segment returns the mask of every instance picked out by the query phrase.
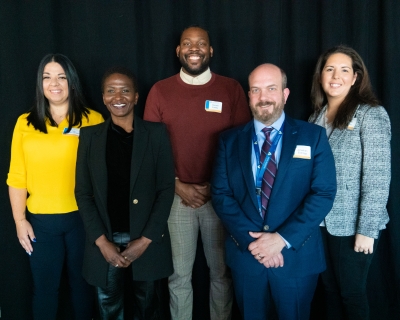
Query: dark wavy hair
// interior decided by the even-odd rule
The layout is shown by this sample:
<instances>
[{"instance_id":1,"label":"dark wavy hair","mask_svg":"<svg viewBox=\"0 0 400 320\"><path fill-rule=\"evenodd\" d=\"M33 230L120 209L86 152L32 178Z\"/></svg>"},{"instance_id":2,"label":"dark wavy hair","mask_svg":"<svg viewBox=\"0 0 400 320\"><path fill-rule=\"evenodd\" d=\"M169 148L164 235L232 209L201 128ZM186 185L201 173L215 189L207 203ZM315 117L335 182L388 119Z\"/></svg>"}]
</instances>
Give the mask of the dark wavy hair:
<instances>
[{"instance_id":1,"label":"dark wavy hair","mask_svg":"<svg viewBox=\"0 0 400 320\"><path fill-rule=\"evenodd\" d=\"M113 66L106 70L102 77L101 84L101 89L104 94L104 85L107 78L113 74L121 74L126 76L132 81L133 87L136 93L138 92L138 84L137 79L135 75L132 71L127 68L123 66Z\"/></svg>"},{"instance_id":2,"label":"dark wavy hair","mask_svg":"<svg viewBox=\"0 0 400 320\"><path fill-rule=\"evenodd\" d=\"M322 71L328 59L332 54L339 53L345 54L351 58L353 71L358 75L354 84L350 89L347 95L339 107L334 120L332 124L333 128L337 128L342 129L346 128L348 124L351 120L359 104L367 104L371 106L378 106L379 102L374 93L371 84L368 72L362 59L358 53L353 49L345 45L340 45L329 49L320 56L316 65L312 83L311 96L314 112L314 118L318 115L327 102L327 98L320 82Z\"/></svg>"},{"instance_id":3,"label":"dark wavy hair","mask_svg":"<svg viewBox=\"0 0 400 320\"><path fill-rule=\"evenodd\" d=\"M51 62L56 62L63 68L68 82L68 132L69 132L73 126L82 126L82 117L84 116L88 119L89 109L85 106L87 105L82 91L82 87L76 70L71 61L64 55L56 53L57 54L47 54L40 62L37 73L36 88L36 95L35 102L27 118L28 124L32 124L35 129L47 134L46 121L50 120L50 125L56 127L58 126L52 117L50 112L50 108L48 100L44 95L43 84L43 72L46 65Z\"/></svg>"}]
</instances>

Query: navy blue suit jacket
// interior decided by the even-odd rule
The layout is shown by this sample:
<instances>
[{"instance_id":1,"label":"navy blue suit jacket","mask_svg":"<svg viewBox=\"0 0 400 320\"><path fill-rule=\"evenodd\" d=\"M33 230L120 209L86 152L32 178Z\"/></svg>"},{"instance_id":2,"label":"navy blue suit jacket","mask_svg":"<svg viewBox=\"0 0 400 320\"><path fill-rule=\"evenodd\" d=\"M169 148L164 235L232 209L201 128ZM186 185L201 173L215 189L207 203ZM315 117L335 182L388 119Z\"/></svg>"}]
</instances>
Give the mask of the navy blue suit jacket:
<instances>
[{"instance_id":1,"label":"navy blue suit jacket","mask_svg":"<svg viewBox=\"0 0 400 320\"><path fill-rule=\"evenodd\" d=\"M226 242L226 259L228 266L237 272L244 272L254 275L259 274L265 267L254 258L248 249L249 244L255 240L249 235L249 231L264 232L277 232L293 246L283 249L284 267L273 269L276 274L286 277L301 277L321 272L325 269L325 261L319 225L332 207L336 191L336 175L333 155L324 128L302 121L292 119L286 116L282 142L282 149L277 173L264 221L259 214L251 163L252 143L252 135L254 131L254 122L232 129L221 134L212 181L212 199L214 208L229 233ZM311 146L311 159L293 158L297 145Z\"/></svg>"}]
</instances>

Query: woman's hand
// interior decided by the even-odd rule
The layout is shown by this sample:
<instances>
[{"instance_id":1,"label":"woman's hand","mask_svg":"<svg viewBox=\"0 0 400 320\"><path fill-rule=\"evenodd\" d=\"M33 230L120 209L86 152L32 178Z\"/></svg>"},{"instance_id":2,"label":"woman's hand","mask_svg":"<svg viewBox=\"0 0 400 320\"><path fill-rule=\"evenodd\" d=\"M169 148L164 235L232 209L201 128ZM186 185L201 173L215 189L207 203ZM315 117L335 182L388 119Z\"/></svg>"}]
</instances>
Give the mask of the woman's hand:
<instances>
[{"instance_id":1,"label":"woman's hand","mask_svg":"<svg viewBox=\"0 0 400 320\"><path fill-rule=\"evenodd\" d=\"M374 238L371 238L360 234L356 234L355 238L354 251L357 252L362 252L366 254L372 254L373 252Z\"/></svg>"},{"instance_id":2,"label":"woman's hand","mask_svg":"<svg viewBox=\"0 0 400 320\"><path fill-rule=\"evenodd\" d=\"M17 236L21 245L28 254L31 255L33 251L33 248L31 242L37 242L31 225L26 219L26 207L27 193L27 189L23 188L16 188L9 186L9 194L13 215L14 220L16 225Z\"/></svg>"},{"instance_id":3,"label":"woman's hand","mask_svg":"<svg viewBox=\"0 0 400 320\"><path fill-rule=\"evenodd\" d=\"M21 245L26 252L30 255L32 254L33 250L33 248L31 242L36 242L36 239L31 224L24 218L16 222L16 224L17 236Z\"/></svg>"},{"instance_id":4,"label":"woman's hand","mask_svg":"<svg viewBox=\"0 0 400 320\"><path fill-rule=\"evenodd\" d=\"M126 259L120 254L120 250L118 246L108 240L105 236L106 235L101 235L95 242L96 244L99 248L105 260L113 266L118 268L119 267L123 267L125 268L129 266L131 262Z\"/></svg>"},{"instance_id":5,"label":"woman's hand","mask_svg":"<svg viewBox=\"0 0 400 320\"><path fill-rule=\"evenodd\" d=\"M127 244L127 247L121 254L125 259L131 262L132 262L140 257L145 251L148 247L152 240L149 239L143 236L140 238L132 241Z\"/></svg>"}]
</instances>

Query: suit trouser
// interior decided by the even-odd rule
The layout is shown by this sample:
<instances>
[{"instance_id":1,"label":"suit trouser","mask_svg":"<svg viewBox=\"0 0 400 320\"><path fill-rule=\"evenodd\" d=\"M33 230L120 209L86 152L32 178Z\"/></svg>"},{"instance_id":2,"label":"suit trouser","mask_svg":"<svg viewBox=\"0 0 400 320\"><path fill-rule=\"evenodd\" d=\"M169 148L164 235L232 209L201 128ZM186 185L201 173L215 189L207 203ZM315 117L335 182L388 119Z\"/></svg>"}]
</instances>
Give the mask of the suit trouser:
<instances>
[{"instance_id":1,"label":"suit trouser","mask_svg":"<svg viewBox=\"0 0 400 320\"><path fill-rule=\"evenodd\" d=\"M316 287L319 274L313 274L308 276L297 278L277 277L272 268L265 268L259 275L249 275L244 270L236 271L232 270L236 299L240 310L244 320L265 320L269 318L270 302L270 293L275 306L276 311L280 320L309 320L311 304Z\"/></svg>"},{"instance_id":2,"label":"suit trouser","mask_svg":"<svg viewBox=\"0 0 400 320\"><path fill-rule=\"evenodd\" d=\"M78 211L62 214L29 214L29 219L35 234L36 242L32 243L33 251L30 260L30 264L33 277L33 319L48 320L56 319L58 303L58 293L62 271L65 261L67 269L71 298L75 319L91 319L93 304L93 290L86 282L81 275L82 269L85 235L83 224Z\"/></svg>"},{"instance_id":3,"label":"suit trouser","mask_svg":"<svg viewBox=\"0 0 400 320\"><path fill-rule=\"evenodd\" d=\"M367 278L370 265L378 243L378 239L374 239L374 247L373 254L366 254L354 251L355 236L334 236L329 234L325 227L321 227L321 232L325 248L327 269L320 275L326 292L327 314L327 319L333 319L338 320L342 319L361 320L369 320L369 308L368 299L366 291Z\"/></svg>"},{"instance_id":4,"label":"suit trouser","mask_svg":"<svg viewBox=\"0 0 400 320\"><path fill-rule=\"evenodd\" d=\"M107 276L107 288L96 287L100 316L102 320L124 320L124 281L126 268L120 268L110 265ZM163 292L162 287L162 279L151 281L133 281L133 286L134 320L154 320L167 319L167 315L163 312L162 307ZM120 247L122 253L130 239L130 235L126 232L115 232L113 235L113 242Z\"/></svg>"},{"instance_id":5,"label":"suit trouser","mask_svg":"<svg viewBox=\"0 0 400 320\"><path fill-rule=\"evenodd\" d=\"M193 209L182 204L179 196L175 195L168 223L171 239L174 273L169 278L170 304L171 315L173 320L188 320L192 319L193 300L193 293L191 281L192 275L192 271L196 253L196 248L199 228L201 230L201 234L205 255L210 272L210 311L212 320L222 320L231 318L233 294L232 293L232 282L225 263L224 256L224 243L225 233L223 225L213 209L210 201L199 208Z\"/></svg>"}]
</instances>

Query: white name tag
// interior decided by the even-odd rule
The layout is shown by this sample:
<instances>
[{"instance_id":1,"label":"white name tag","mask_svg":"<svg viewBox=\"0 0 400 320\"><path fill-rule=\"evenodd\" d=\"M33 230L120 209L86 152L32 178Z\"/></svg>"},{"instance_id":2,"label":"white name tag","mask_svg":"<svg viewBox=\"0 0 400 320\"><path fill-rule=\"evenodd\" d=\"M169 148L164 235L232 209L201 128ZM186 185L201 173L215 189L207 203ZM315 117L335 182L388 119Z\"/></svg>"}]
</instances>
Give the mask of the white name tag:
<instances>
[{"instance_id":1,"label":"white name tag","mask_svg":"<svg viewBox=\"0 0 400 320\"><path fill-rule=\"evenodd\" d=\"M348 125L347 129L350 130L354 130L355 127L357 122L357 118L354 117Z\"/></svg>"},{"instance_id":2,"label":"white name tag","mask_svg":"<svg viewBox=\"0 0 400 320\"><path fill-rule=\"evenodd\" d=\"M293 157L294 158L311 159L311 150L310 146L298 145L297 144Z\"/></svg>"},{"instance_id":3,"label":"white name tag","mask_svg":"<svg viewBox=\"0 0 400 320\"><path fill-rule=\"evenodd\" d=\"M222 102L206 100L205 105L205 110L209 112L216 112L221 113L222 111Z\"/></svg>"},{"instance_id":4,"label":"white name tag","mask_svg":"<svg viewBox=\"0 0 400 320\"><path fill-rule=\"evenodd\" d=\"M79 137L80 131L80 129L78 128L73 128L69 131L71 132L67 132L68 128L64 128L63 133L63 134L68 135L74 135Z\"/></svg>"}]
</instances>

